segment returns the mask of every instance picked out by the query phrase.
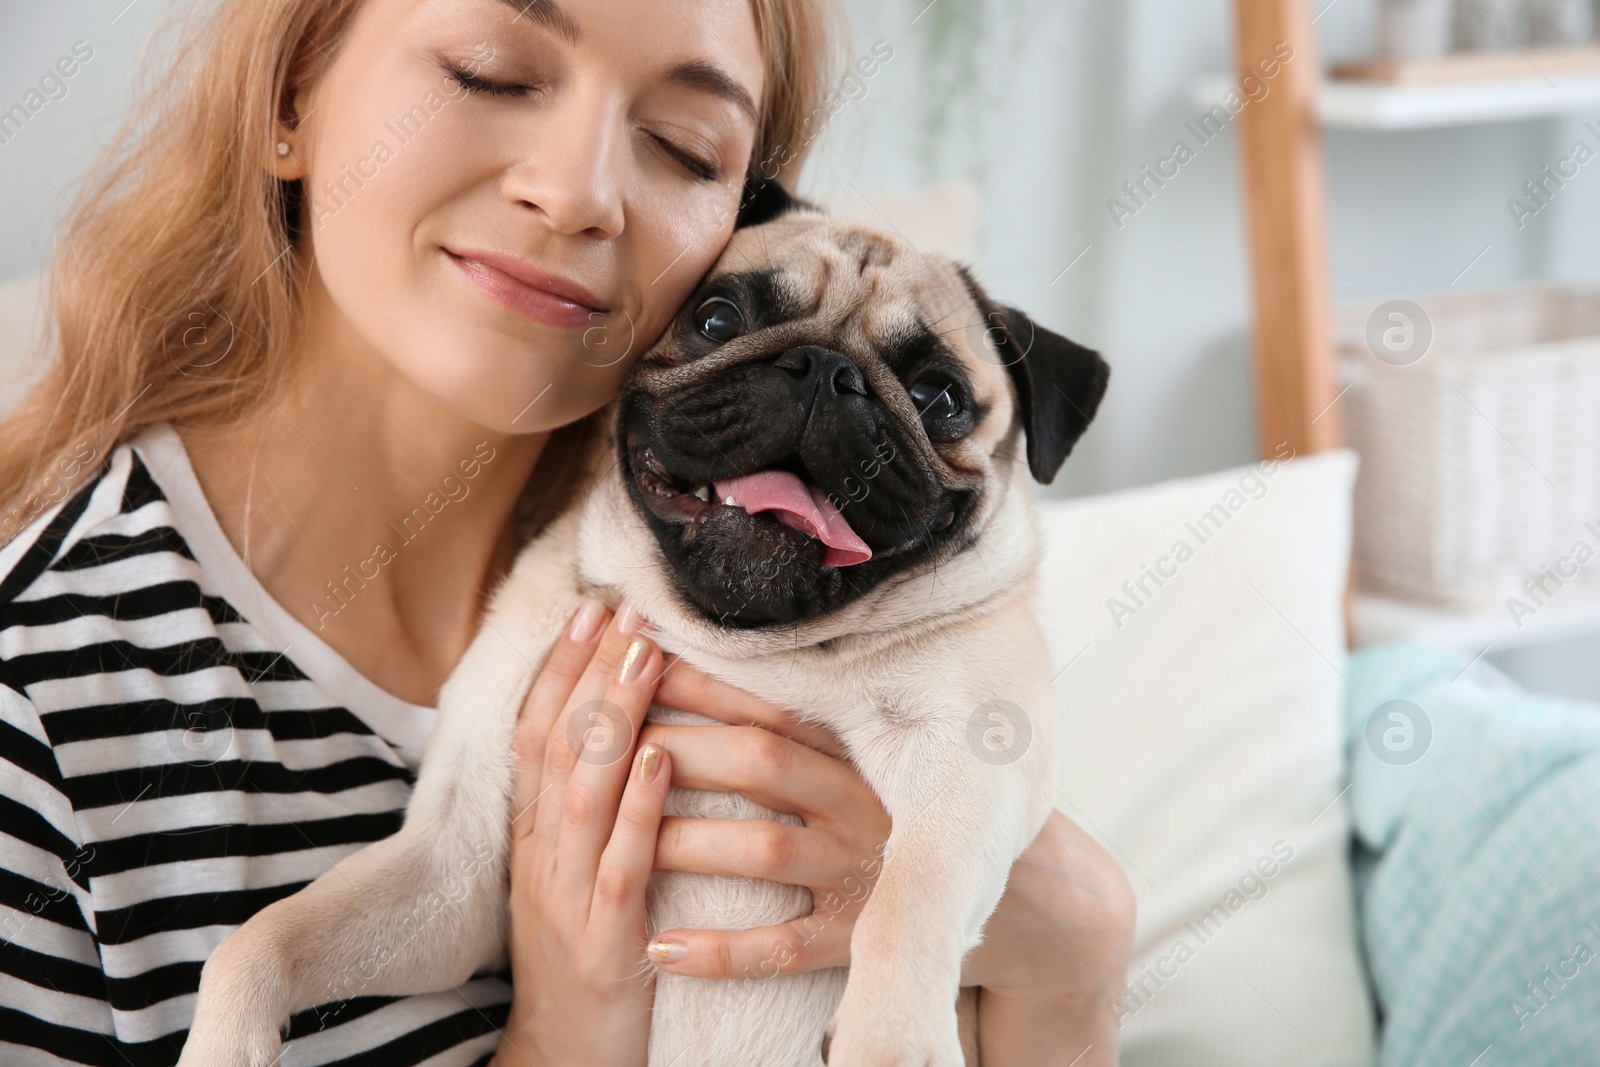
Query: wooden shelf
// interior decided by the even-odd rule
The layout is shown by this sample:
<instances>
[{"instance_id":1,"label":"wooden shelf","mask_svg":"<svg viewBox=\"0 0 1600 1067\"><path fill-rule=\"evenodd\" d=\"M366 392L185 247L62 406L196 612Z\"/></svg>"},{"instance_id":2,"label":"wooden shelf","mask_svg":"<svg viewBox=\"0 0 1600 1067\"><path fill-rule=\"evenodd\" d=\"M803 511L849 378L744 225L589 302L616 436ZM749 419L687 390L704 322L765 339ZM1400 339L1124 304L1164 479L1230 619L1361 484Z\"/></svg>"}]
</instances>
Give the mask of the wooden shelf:
<instances>
[{"instance_id":1,"label":"wooden shelf","mask_svg":"<svg viewBox=\"0 0 1600 1067\"><path fill-rule=\"evenodd\" d=\"M1600 70L1600 48L1586 47L1553 47L1461 52L1425 59L1395 60L1375 58L1335 64L1331 72L1332 80L1374 82L1396 85L1548 77L1576 73L1594 73Z\"/></svg>"},{"instance_id":2,"label":"wooden shelf","mask_svg":"<svg viewBox=\"0 0 1600 1067\"><path fill-rule=\"evenodd\" d=\"M1540 76L1407 84L1354 81L1322 81L1318 98L1318 116L1324 128L1379 131L1450 127L1566 115L1600 109L1600 71ZM1193 102L1205 109L1217 105L1234 84L1221 75L1204 78L1194 87Z\"/></svg>"},{"instance_id":3,"label":"wooden shelf","mask_svg":"<svg viewBox=\"0 0 1600 1067\"><path fill-rule=\"evenodd\" d=\"M1476 652L1485 648L1504 649L1539 644L1600 632L1600 590L1573 588L1562 591L1531 615L1522 617L1520 628L1504 604L1488 606L1475 611L1454 611L1362 592L1356 593L1351 616L1352 642L1355 648L1395 640L1417 640L1456 646Z\"/></svg>"}]
</instances>

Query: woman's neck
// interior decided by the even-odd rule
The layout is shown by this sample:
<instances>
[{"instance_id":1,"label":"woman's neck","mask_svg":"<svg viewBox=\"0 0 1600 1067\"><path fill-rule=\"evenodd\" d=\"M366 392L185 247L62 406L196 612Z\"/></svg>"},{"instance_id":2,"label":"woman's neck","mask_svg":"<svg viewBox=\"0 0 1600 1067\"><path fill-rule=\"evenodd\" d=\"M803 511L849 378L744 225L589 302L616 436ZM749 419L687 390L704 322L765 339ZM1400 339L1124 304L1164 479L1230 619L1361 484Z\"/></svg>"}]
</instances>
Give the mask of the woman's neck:
<instances>
[{"instance_id":1,"label":"woman's neck","mask_svg":"<svg viewBox=\"0 0 1600 1067\"><path fill-rule=\"evenodd\" d=\"M222 528L263 586L278 602L379 686L407 701L430 706L476 632L488 592L516 557L516 508L549 434L512 435L484 430L418 390L362 344L343 346L338 356L312 349L302 354L295 382L263 401L245 421L216 431L182 431L198 481Z\"/></svg>"}]
</instances>

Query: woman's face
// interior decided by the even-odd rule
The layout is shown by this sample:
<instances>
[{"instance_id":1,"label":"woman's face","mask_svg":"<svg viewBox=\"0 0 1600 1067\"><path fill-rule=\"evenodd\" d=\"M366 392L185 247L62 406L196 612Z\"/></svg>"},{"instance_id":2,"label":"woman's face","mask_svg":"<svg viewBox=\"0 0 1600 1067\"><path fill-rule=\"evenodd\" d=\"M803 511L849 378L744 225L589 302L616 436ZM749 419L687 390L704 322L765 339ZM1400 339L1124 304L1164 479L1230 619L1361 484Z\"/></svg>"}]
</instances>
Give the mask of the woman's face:
<instances>
[{"instance_id":1,"label":"woman's face","mask_svg":"<svg viewBox=\"0 0 1600 1067\"><path fill-rule=\"evenodd\" d=\"M358 343L457 414L506 433L546 430L582 417L614 397L628 365L656 339L730 236L763 90L763 60L747 0L366 0L326 72L294 101L299 125L287 136L292 152L275 163L280 177L303 179L313 275L313 337Z\"/></svg>"}]
</instances>

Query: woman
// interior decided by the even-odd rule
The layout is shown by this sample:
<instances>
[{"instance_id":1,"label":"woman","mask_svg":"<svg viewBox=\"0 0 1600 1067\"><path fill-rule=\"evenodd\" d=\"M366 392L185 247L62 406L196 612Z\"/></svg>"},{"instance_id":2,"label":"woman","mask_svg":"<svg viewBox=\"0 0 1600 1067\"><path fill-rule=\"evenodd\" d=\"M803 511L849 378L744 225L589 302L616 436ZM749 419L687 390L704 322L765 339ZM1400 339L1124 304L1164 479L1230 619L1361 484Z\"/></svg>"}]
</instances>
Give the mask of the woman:
<instances>
[{"instance_id":1,"label":"woman","mask_svg":"<svg viewBox=\"0 0 1600 1067\"><path fill-rule=\"evenodd\" d=\"M206 953L248 916L399 825L441 685L473 636L487 598L530 532L566 502L567 464L636 356L656 337L729 238L744 174L760 165L792 180L805 146L784 138L805 128L826 87L825 19L810 0L222 0L184 35L173 65L73 211L52 276L59 361L0 431L0 491L9 542L0 551L0 970L0 1058L16 1063L174 1061ZM536 681L519 726L509 975L482 975L445 993L387 1000L338 990L293 1020L282 1063L643 1064L651 990L644 959L643 890L651 866L779 878L824 894L848 886L888 835L887 815L827 734L661 655L636 612L587 606ZM1059 815L1019 861L986 942L966 962L985 1064L1114 1063L1117 1000L1131 942L1131 895L1117 867ZM649 946L649 966L702 977L744 975L786 946L784 970L846 965L857 902L805 937L799 924L767 931L669 931ZM637 722L652 699L721 719L727 727L648 728L634 760L576 769L561 737L574 707L605 691ZM804 827L661 818L667 784L736 791L804 817Z\"/></svg>"}]
</instances>

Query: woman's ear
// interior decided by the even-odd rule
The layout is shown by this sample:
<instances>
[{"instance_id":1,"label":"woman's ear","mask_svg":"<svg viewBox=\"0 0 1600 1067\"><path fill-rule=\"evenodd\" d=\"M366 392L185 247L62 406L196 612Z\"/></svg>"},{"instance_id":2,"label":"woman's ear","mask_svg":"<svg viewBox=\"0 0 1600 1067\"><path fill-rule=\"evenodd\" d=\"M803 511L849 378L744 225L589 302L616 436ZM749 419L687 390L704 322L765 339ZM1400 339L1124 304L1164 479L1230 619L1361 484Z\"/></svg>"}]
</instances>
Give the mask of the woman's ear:
<instances>
[{"instance_id":1,"label":"woman's ear","mask_svg":"<svg viewBox=\"0 0 1600 1067\"><path fill-rule=\"evenodd\" d=\"M268 168L277 179L285 181L296 181L304 179L310 171L305 151L307 130L299 118L311 105L306 91L285 85L278 110L278 117L274 127L274 137L268 151Z\"/></svg>"},{"instance_id":2,"label":"woman's ear","mask_svg":"<svg viewBox=\"0 0 1600 1067\"><path fill-rule=\"evenodd\" d=\"M278 135L269 152L268 168L275 177L283 181L297 181L305 178L308 170L298 152L295 133L278 124L276 128Z\"/></svg>"}]
</instances>

